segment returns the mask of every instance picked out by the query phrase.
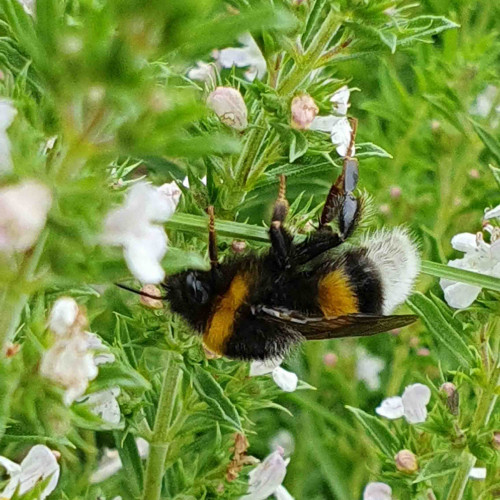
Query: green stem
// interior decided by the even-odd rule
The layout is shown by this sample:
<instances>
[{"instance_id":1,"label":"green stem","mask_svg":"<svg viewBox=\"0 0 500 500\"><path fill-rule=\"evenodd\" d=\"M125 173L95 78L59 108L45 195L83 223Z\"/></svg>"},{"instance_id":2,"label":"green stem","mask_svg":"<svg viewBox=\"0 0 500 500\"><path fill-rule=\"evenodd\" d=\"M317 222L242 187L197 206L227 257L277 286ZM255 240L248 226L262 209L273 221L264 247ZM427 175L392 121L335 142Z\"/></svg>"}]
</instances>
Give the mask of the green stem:
<instances>
[{"instance_id":1,"label":"green stem","mask_svg":"<svg viewBox=\"0 0 500 500\"><path fill-rule=\"evenodd\" d=\"M146 475L142 500L160 500L162 483L165 470L165 464L170 443L169 444L168 434L174 409L177 391L181 378L182 373L178 363L173 352L169 352L166 364L166 369L160 395L159 403L154 426L152 439L150 443L150 450L146 468Z\"/></svg>"},{"instance_id":2,"label":"green stem","mask_svg":"<svg viewBox=\"0 0 500 500\"><path fill-rule=\"evenodd\" d=\"M469 478L469 474L471 469L474 465L476 461L476 457L469 453L468 451L464 450L462 453L460 460L460 465L456 473L449 491L446 500L461 500L467 484Z\"/></svg>"}]
</instances>

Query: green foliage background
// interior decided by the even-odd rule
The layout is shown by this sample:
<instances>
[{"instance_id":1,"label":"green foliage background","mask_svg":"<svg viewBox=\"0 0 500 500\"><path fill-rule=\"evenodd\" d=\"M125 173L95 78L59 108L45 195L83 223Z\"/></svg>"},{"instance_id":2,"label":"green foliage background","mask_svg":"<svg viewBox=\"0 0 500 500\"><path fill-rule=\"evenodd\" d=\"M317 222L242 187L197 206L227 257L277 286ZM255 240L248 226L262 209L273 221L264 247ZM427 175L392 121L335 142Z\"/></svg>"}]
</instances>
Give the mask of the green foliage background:
<instances>
[{"instance_id":1,"label":"green foliage background","mask_svg":"<svg viewBox=\"0 0 500 500\"><path fill-rule=\"evenodd\" d=\"M19 114L9 130L15 169L0 181L5 185L33 177L51 188L54 200L46 228L34 250L20 255L0 254L0 340L22 344L19 355L0 361L0 453L18 461L35 442L61 451L62 477L52 499L141 498L148 477L136 450L135 436L158 442L153 430L165 368L183 373L176 395L170 392L173 420L162 440L168 443L161 497L181 499L236 498L246 492L248 467L235 482L224 481L235 430L247 433L251 454L263 459L270 451L270 440L283 428L293 434L296 443L284 484L297 499L359 499L368 480L390 482L397 498L491 499L500 491L499 456L490 444L493 431L500 428L495 392L500 339L495 319L499 312L497 292L484 291L472 309L455 315L442 301L437 278L422 274L412 306L425 319L395 336L384 334L371 339L331 341L302 346L286 363L304 382L296 393L284 394L268 378L248 378L248 364L225 360L206 360L200 344L168 310L151 311L111 284L131 279L119 250L98 245L104 214L123 198L124 187L141 176L157 184L190 177L191 190L184 189L177 215L166 224L172 246L163 263L168 274L187 266L206 267L205 206L214 203L220 224L220 252L228 255L232 239L246 239L249 248L265 249L261 228L268 220L277 188L276 174L287 173L292 211L288 225L299 234L314 217L341 165L328 137L289 129L289 104L294 93L307 90L326 114L330 95L345 82L354 87L349 114L359 119L360 187L372 197L373 216L367 227L408 225L421 244L424 259L443 264L454 255L448 242L455 233L480 230L483 210L500 202L494 167L500 167L499 91L489 117L478 117L469 112L479 93L500 80L499 4L466 0L423 0L420 4L374 0L306 0L299 5L287 0L152 0L146 1L38 0L34 19L14 0L0 0L0 94L12 98ZM91 328L110 346L118 362L101 370L89 391L120 385L121 424L114 430L76 404L67 409L62 402L62 390L38 374L39 360L53 338L46 330L47 312L56 297L70 295L87 308ZM222 70L218 84L240 87L248 107L250 127L243 135L223 126L205 107L205 85L187 80L186 73L199 59L210 60L210 51L236 45L238 35L249 30L254 34L270 66L281 55L282 80L276 89L270 80L247 82L241 70ZM432 386L431 419L417 430L405 423L370 419L381 400L418 381ZM372 391L356 378L355 367L361 348L385 360L381 389ZM347 47L320 60L307 51L325 18L338 25L329 47L351 41ZM117 447L125 467L102 484L88 482L105 447ZM469 482L462 496L448 496L470 453L489 471L485 482ZM406 447L417 453L421 470L413 476L396 471L391 453ZM459 386L461 413L451 417L437 388L447 379ZM369 433L383 434L390 428L389 448L379 449ZM326 366L322 358L333 351L339 357L336 367ZM316 63L324 68L311 82L306 80ZM44 143L56 135L55 147L44 154ZM484 405L491 410L488 418L475 412ZM401 188L400 197L390 197L393 187ZM418 355L422 346L430 349L429 356ZM199 180L207 174L207 187Z\"/></svg>"}]
</instances>

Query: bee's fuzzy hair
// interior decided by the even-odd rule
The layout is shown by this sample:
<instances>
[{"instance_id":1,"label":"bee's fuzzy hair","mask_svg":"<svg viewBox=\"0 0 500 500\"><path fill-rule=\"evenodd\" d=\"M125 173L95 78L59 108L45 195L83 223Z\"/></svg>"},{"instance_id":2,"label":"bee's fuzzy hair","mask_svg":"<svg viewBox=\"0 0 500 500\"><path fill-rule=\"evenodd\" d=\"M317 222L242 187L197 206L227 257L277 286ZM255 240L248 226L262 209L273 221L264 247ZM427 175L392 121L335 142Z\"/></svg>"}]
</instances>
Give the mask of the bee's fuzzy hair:
<instances>
[{"instance_id":1,"label":"bee's fuzzy hair","mask_svg":"<svg viewBox=\"0 0 500 500\"><path fill-rule=\"evenodd\" d=\"M380 230L367 235L363 239L362 246L367 249L367 255L373 262L379 271L383 289L383 311L385 315L391 314L396 307L404 302L411 293L420 268L420 258L418 246L405 228L396 228L389 230Z\"/></svg>"}]
</instances>

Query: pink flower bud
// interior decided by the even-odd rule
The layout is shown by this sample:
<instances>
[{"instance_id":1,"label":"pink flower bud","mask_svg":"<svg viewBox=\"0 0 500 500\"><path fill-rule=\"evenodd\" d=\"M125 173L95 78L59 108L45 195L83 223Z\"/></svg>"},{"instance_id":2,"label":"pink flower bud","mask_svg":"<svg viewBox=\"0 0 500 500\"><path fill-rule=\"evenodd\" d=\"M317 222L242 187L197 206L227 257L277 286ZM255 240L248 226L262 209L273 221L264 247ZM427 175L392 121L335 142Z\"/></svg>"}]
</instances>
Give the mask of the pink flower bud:
<instances>
[{"instance_id":1,"label":"pink flower bud","mask_svg":"<svg viewBox=\"0 0 500 500\"><path fill-rule=\"evenodd\" d=\"M327 352L323 357L323 362L326 367L335 367L338 361L338 358L336 354L332 352Z\"/></svg>"},{"instance_id":2,"label":"pink flower bud","mask_svg":"<svg viewBox=\"0 0 500 500\"><path fill-rule=\"evenodd\" d=\"M312 122L318 113L319 109L310 95L304 94L293 98L291 105L291 126L296 129L301 130L305 130L309 128Z\"/></svg>"},{"instance_id":3,"label":"pink flower bud","mask_svg":"<svg viewBox=\"0 0 500 500\"><path fill-rule=\"evenodd\" d=\"M440 387L440 392L446 396L446 404L449 410L452 415L458 415L459 407L459 395L455 385L453 383L447 382Z\"/></svg>"},{"instance_id":4,"label":"pink flower bud","mask_svg":"<svg viewBox=\"0 0 500 500\"><path fill-rule=\"evenodd\" d=\"M470 178L475 179L479 179L480 177L480 173L478 169L474 168L468 172Z\"/></svg>"},{"instance_id":5,"label":"pink flower bud","mask_svg":"<svg viewBox=\"0 0 500 500\"><path fill-rule=\"evenodd\" d=\"M159 309L163 308L163 304L162 300L142 295L140 297L140 302L145 306L152 309ZM146 293L151 296L160 297L162 294L159 288L153 285L146 285L141 288L141 292Z\"/></svg>"},{"instance_id":6,"label":"pink flower bud","mask_svg":"<svg viewBox=\"0 0 500 500\"><path fill-rule=\"evenodd\" d=\"M391 198L396 199L400 198L402 191L400 187L398 186L392 186L390 189L390 194Z\"/></svg>"},{"instance_id":7,"label":"pink flower bud","mask_svg":"<svg viewBox=\"0 0 500 500\"><path fill-rule=\"evenodd\" d=\"M494 448L497 450L500 450L500 431L496 431L498 432L494 432L492 443Z\"/></svg>"},{"instance_id":8,"label":"pink flower bud","mask_svg":"<svg viewBox=\"0 0 500 500\"><path fill-rule=\"evenodd\" d=\"M398 452L395 457L395 464L397 469L402 472L409 473L413 473L418 470L418 465L416 457L410 450L405 449Z\"/></svg>"},{"instance_id":9,"label":"pink flower bud","mask_svg":"<svg viewBox=\"0 0 500 500\"><path fill-rule=\"evenodd\" d=\"M228 126L240 131L246 129L248 124L247 117L247 109L241 93L236 89L229 87L217 87L214 91L209 94L207 101L208 106L214 111L222 122Z\"/></svg>"}]
</instances>

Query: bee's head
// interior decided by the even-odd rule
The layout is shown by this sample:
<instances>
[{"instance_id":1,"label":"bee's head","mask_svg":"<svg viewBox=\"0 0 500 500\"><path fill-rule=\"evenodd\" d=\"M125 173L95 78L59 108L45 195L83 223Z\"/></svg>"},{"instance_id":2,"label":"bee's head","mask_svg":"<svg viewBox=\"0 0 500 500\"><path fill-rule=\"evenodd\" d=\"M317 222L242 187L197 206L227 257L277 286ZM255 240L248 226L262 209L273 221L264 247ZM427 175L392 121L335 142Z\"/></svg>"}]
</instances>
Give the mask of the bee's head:
<instances>
[{"instance_id":1,"label":"bee's head","mask_svg":"<svg viewBox=\"0 0 500 500\"><path fill-rule=\"evenodd\" d=\"M168 277L165 284L166 294L168 300L173 311L181 315L196 329L202 331L204 328L210 312L214 294L213 291L211 272L207 271L201 271L190 270Z\"/></svg>"}]
</instances>

